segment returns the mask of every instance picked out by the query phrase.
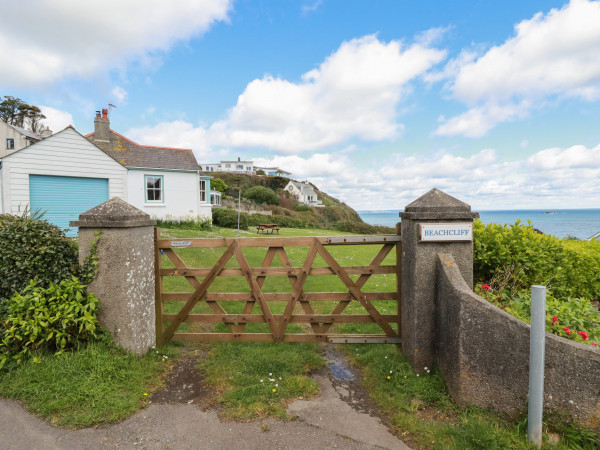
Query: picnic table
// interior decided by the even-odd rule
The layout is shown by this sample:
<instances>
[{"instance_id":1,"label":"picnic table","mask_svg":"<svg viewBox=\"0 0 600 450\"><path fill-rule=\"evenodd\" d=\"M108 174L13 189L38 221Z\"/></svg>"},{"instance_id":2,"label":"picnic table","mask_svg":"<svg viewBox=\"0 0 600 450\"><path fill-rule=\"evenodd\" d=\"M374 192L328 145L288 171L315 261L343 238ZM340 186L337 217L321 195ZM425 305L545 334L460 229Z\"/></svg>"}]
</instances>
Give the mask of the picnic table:
<instances>
[{"instance_id":1,"label":"picnic table","mask_svg":"<svg viewBox=\"0 0 600 450\"><path fill-rule=\"evenodd\" d=\"M277 235L279 232L279 228L277 224L260 224L256 226L257 230L257 233L268 234L273 234L274 231L277 231Z\"/></svg>"}]
</instances>

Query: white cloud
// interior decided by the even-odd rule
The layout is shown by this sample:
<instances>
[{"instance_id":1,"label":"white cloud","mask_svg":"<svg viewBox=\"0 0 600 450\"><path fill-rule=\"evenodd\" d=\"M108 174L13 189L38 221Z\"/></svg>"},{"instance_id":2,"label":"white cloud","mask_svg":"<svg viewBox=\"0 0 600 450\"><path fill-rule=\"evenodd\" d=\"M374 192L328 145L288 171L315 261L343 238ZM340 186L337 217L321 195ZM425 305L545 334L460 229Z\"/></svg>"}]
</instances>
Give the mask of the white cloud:
<instances>
[{"instance_id":1,"label":"white cloud","mask_svg":"<svg viewBox=\"0 0 600 450\"><path fill-rule=\"evenodd\" d=\"M410 83L444 58L445 51L427 47L417 43L407 46L398 41L384 42L371 35L345 42L317 68L305 73L298 84L268 75L250 82L229 112L227 118L196 131L204 137L200 143L188 142L188 146L199 148L206 144L227 147L262 147L282 153L295 153L343 144L353 139L376 141L394 138L400 133L404 126L397 121L397 108L409 89ZM144 129L146 135L160 138L169 124L163 123L156 126L156 134L150 129Z\"/></svg>"},{"instance_id":2,"label":"white cloud","mask_svg":"<svg viewBox=\"0 0 600 450\"><path fill-rule=\"evenodd\" d=\"M163 122L153 127L148 127L134 128L127 131L126 136L141 144L173 147L180 148L192 148L199 162L212 162L212 152L208 145L207 141L206 130L204 126L195 127L189 122L179 120L171 122Z\"/></svg>"},{"instance_id":3,"label":"white cloud","mask_svg":"<svg viewBox=\"0 0 600 450\"><path fill-rule=\"evenodd\" d=\"M112 90L111 93L115 102L120 104L120 105L127 99L128 93L125 89L119 86L115 86Z\"/></svg>"},{"instance_id":4,"label":"white cloud","mask_svg":"<svg viewBox=\"0 0 600 450\"><path fill-rule=\"evenodd\" d=\"M68 126L74 124L73 118L71 114L48 106L44 106L40 105L39 107L42 113L46 118L42 122L54 132L57 132L62 130Z\"/></svg>"},{"instance_id":5,"label":"white cloud","mask_svg":"<svg viewBox=\"0 0 600 450\"><path fill-rule=\"evenodd\" d=\"M0 70L0 83L9 85L25 87L48 84L71 76L84 77L103 75L109 70L134 61L143 61L171 48L176 42L184 41L206 32L214 22L227 20L231 0L180 0L174 8L172 3L159 0L90 0L86 1L66 0L43 0L32 4L26 1L0 3L0 15L3 19L3 25L0 29L0 53L5 61L11 61L10 70Z\"/></svg>"},{"instance_id":6,"label":"white cloud","mask_svg":"<svg viewBox=\"0 0 600 450\"><path fill-rule=\"evenodd\" d=\"M596 181L600 176L600 145L591 148L578 145L563 149L555 148L542 150L529 157L502 162L500 153L493 149L484 149L468 157L464 157L445 152L426 155L393 155L385 159L373 160L370 166L358 165L343 155L335 154L314 154L305 158L297 156L277 156L271 159L262 158L255 161L258 165L276 166L292 172L297 179L308 179L324 191L344 201L356 209L401 209L431 188L436 187L472 205L474 209L557 208L589 207L600 202L600 187Z\"/></svg>"},{"instance_id":7,"label":"white cloud","mask_svg":"<svg viewBox=\"0 0 600 450\"><path fill-rule=\"evenodd\" d=\"M397 108L409 88L409 83L446 57L445 52L416 43L408 46L398 41L383 42L372 35L345 42L317 68L303 74L301 82L296 83L270 76L252 81L241 95L226 120L213 124L211 134L216 143L237 147L250 147L259 146L286 153L318 149L339 144L354 138L371 141L376 141L396 137L403 127L397 121Z\"/></svg>"},{"instance_id":8,"label":"white cloud","mask_svg":"<svg viewBox=\"0 0 600 450\"><path fill-rule=\"evenodd\" d=\"M561 9L553 9L546 14L539 13L515 26L515 36L477 57L470 51L466 51L448 64L444 72L429 77L432 81L447 76L456 76L449 87L455 98L469 106L469 110L441 125L435 132L440 135L463 135L473 137L481 136L499 123L511 121L529 114L533 109L542 107L549 98L577 98L587 101L600 99L600 6L600 1L573 0Z\"/></svg>"}]
</instances>

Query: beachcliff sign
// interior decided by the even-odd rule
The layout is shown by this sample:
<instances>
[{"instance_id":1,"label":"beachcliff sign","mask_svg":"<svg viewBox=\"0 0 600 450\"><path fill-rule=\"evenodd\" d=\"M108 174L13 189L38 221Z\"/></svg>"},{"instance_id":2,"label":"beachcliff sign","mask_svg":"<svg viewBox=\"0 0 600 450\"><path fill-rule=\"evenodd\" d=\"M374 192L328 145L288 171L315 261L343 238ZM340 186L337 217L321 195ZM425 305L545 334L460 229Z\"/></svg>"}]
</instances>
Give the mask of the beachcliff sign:
<instances>
[{"instance_id":1,"label":"beachcliff sign","mask_svg":"<svg viewBox=\"0 0 600 450\"><path fill-rule=\"evenodd\" d=\"M472 223L453 223L449 224L419 224L420 234L420 242L426 242L473 241L473 227Z\"/></svg>"}]
</instances>

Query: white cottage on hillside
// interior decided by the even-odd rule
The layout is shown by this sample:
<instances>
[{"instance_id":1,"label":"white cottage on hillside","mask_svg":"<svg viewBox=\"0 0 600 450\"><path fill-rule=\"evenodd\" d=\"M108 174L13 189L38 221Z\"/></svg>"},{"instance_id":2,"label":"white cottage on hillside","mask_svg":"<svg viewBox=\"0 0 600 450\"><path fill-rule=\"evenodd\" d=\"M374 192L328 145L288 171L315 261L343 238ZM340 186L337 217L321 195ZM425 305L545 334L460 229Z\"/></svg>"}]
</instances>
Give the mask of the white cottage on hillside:
<instances>
[{"instance_id":1,"label":"white cottage on hillside","mask_svg":"<svg viewBox=\"0 0 600 450\"><path fill-rule=\"evenodd\" d=\"M291 196L299 202L304 204L308 206L317 207L323 207L322 201L318 200L317 195L313 188L310 184L301 182L293 181L289 181L284 189L289 192Z\"/></svg>"},{"instance_id":2,"label":"white cottage on hillside","mask_svg":"<svg viewBox=\"0 0 600 450\"><path fill-rule=\"evenodd\" d=\"M70 127L47 138L6 156L0 160L0 213L22 214L26 209L44 211L46 219L64 229L83 212L113 197L119 197L152 216L157 218L193 216L212 218L210 200L210 177L202 174L191 150L141 146L109 129L107 111L103 110L102 116L98 114L95 121L95 132L85 137ZM69 235L74 235L75 230L71 230Z\"/></svg>"}]
</instances>

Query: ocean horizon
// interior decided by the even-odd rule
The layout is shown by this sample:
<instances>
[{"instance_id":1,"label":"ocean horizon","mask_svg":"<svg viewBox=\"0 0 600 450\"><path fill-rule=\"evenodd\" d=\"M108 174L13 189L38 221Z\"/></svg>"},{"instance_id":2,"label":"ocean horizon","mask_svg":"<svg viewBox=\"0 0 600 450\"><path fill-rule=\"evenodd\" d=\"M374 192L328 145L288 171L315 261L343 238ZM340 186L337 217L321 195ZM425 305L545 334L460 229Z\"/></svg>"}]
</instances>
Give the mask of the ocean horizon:
<instances>
[{"instance_id":1,"label":"ocean horizon","mask_svg":"<svg viewBox=\"0 0 600 450\"><path fill-rule=\"evenodd\" d=\"M479 210L480 219L484 224L495 223L505 225L512 225L519 220L524 223L531 222L532 226L546 234L562 238L569 236L584 240L600 232L600 209L544 209L522 210ZM392 227L400 220L399 214L402 210L364 210L357 211L364 222L373 225L382 225Z\"/></svg>"}]
</instances>

